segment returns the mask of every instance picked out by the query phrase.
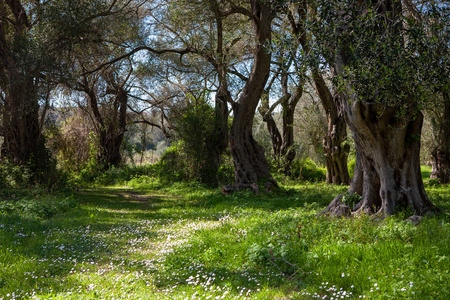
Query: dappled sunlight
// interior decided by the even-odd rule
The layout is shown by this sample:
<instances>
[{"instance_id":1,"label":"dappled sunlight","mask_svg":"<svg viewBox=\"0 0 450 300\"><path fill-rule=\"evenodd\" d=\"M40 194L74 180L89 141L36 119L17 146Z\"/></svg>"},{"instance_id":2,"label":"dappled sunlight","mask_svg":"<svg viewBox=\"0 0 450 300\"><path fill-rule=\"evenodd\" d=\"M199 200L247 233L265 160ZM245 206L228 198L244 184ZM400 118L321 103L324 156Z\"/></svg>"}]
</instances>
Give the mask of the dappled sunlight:
<instances>
[{"instance_id":1,"label":"dappled sunlight","mask_svg":"<svg viewBox=\"0 0 450 300\"><path fill-rule=\"evenodd\" d=\"M82 204L71 211L57 216L47 221L1 216L0 235L7 244L0 245L0 262L14 262L3 266L0 275L0 295L5 298L50 297L57 299L100 298L195 299L273 299L286 297L294 299L311 299L376 298L394 294L401 298L432 292L438 298L449 291L434 289L446 273L445 265L449 264L447 245L450 227L446 217L424 219L421 225L415 226L402 220L400 216L377 221L367 216L332 220L317 214L330 196L346 187L332 187L320 184L302 184L271 195L254 195L242 191L226 198L215 190L195 189L188 191L183 187L155 193L124 188L83 190L73 196ZM430 187L438 205L446 206L445 186Z\"/></svg>"}]
</instances>

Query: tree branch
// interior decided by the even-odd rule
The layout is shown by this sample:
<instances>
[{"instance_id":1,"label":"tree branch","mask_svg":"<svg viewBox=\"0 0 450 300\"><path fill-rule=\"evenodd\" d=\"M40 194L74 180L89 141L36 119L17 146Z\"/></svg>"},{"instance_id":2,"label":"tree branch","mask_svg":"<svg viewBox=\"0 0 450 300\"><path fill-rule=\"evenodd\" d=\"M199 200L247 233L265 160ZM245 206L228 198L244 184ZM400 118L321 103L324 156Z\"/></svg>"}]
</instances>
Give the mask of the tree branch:
<instances>
[{"instance_id":1,"label":"tree branch","mask_svg":"<svg viewBox=\"0 0 450 300\"><path fill-rule=\"evenodd\" d=\"M156 49L146 46L140 46L123 55L120 56L107 62L102 64L96 68L92 70L84 72L82 75L86 75L94 73L100 70L105 67L109 66L119 61L130 57L138 52L145 50L159 55L169 53L174 53L179 54L181 55L180 60L181 60L184 55L190 53L198 53L195 48L189 47L188 47L184 49Z\"/></svg>"}]
</instances>

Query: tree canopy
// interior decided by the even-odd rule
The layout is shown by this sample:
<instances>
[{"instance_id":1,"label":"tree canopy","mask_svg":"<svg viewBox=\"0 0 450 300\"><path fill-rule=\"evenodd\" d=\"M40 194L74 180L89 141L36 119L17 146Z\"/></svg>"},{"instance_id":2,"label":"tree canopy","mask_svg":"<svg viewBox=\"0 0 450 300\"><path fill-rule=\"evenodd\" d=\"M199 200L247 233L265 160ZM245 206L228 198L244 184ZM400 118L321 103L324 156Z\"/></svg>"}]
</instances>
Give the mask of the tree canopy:
<instances>
[{"instance_id":1,"label":"tree canopy","mask_svg":"<svg viewBox=\"0 0 450 300\"><path fill-rule=\"evenodd\" d=\"M328 123L323 143L328 183L349 184L348 155L354 142L356 158L354 175L348 193L360 195L362 201L351 210L390 215L401 206L409 207L419 215L435 210L425 193L420 175L419 157L423 112L442 106L447 111L450 90L449 71L449 4L445 1L413 1L409 0L347 1L187 0L162 0L30 1L10 0L0 4L0 67L1 157L19 164L32 166L37 173L44 171L51 160L43 130L52 107L67 105L86 114L98 143L96 158L103 168L120 165L127 131L138 123L158 128L171 142L191 136L194 140L185 141L189 151L211 152L197 162L196 168L206 172L201 179L218 185L218 170L228 154L233 161L235 182L222 188L225 194L244 188L268 192L278 187L268 161L267 151L272 151L287 176L291 174L290 167L299 150L295 143L295 109L314 89ZM450 143L446 137L449 129L446 115L431 114L439 146L433 150L434 176L445 182L449 181ZM254 124L260 116L266 123L273 147L264 149L254 137ZM335 212L346 206L340 194L330 205L326 211ZM57 100L57 94L68 96L68 101ZM211 120L205 119L211 108L214 113ZM196 123L200 131L195 133Z\"/></svg>"}]
</instances>

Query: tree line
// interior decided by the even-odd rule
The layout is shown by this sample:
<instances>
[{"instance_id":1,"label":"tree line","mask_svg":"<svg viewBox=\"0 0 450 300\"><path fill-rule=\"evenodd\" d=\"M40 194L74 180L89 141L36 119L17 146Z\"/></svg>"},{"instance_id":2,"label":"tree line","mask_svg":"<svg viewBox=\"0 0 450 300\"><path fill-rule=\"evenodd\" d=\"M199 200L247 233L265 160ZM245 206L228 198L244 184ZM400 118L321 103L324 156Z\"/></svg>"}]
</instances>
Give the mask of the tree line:
<instances>
[{"instance_id":1,"label":"tree line","mask_svg":"<svg viewBox=\"0 0 450 300\"><path fill-rule=\"evenodd\" d=\"M273 153L284 174L288 175L296 153L294 145L294 116L300 100L310 92L306 86L313 87L325 113L327 129L322 144L326 165L328 183L350 185L347 195L357 194L361 200L352 207L353 212L392 214L399 208L409 208L421 216L436 210L426 194L420 173L420 149L423 115L429 116L438 142L432 152L433 176L446 184L450 179L449 100L449 6L446 1L408 0L355 0L335 1L313 0L147 0L45 1L6 0L0 4L0 113L1 159L28 166L37 180L48 171L53 161L46 142L45 129L51 108L64 106L66 100L83 112L96 133L96 155L103 168L120 165L124 134L132 124L143 124L157 128L168 138L188 138L196 129L195 122L205 121L206 112L213 116L208 130L186 149L203 154L197 165L204 171L203 179L214 181L225 152L229 151L233 160L235 184L222 187L224 194L247 188L256 192L277 190L278 184L271 174L264 148L255 141L253 127L256 114L262 118L271 137ZM336 214L349 213L350 209L343 201L344 195L338 195L324 211ZM349 138L355 144L356 160L354 176L350 178L348 168ZM206 111L201 106L211 98L213 104ZM273 117L279 111L280 123Z\"/></svg>"}]
</instances>

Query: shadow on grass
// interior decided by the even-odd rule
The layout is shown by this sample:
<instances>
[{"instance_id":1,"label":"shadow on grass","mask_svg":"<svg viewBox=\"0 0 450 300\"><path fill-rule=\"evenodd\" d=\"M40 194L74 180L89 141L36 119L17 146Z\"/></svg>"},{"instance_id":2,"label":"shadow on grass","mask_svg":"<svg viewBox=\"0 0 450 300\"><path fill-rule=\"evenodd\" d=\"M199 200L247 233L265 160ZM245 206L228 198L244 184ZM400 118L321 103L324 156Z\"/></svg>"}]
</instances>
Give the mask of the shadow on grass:
<instances>
[{"instance_id":1,"label":"shadow on grass","mask_svg":"<svg viewBox=\"0 0 450 300\"><path fill-rule=\"evenodd\" d=\"M116 257L122 261L133 260L125 250L133 245L128 244L131 239L145 237L151 239L158 238L157 228L147 227L143 229L138 227L141 221L156 221L158 226L179 220L191 221L200 218L210 220L218 220L215 212L236 207L269 210L296 205L291 200L255 196L244 202L240 197L246 195L236 195L236 197L225 197L217 193L206 196L193 197L189 199L173 196L148 194L144 191L125 189L93 189L76 192L73 197L79 203L79 207L64 214L57 215L50 219L33 219L15 215L0 215L0 238L2 242L0 246L0 265L8 267L2 267L0 273L1 282L0 291L0 298L8 293L19 290L25 295L29 295L34 291L41 295L65 291L86 284L71 276L72 272L88 267L95 269L107 264ZM242 274L235 273L231 278L243 287L253 288L253 283L245 284ZM121 268L134 271L138 266L124 263ZM70 284L64 279L70 277ZM251 273L258 273L255 268ZM142 270L146 269L143 265Z\"/></svg>"},{"instance_id":2,"label":"shadow on grass","mask_svg":"<svg viewBox=\"0 0 450 300\"><path fill-rule=\"evenodd\" d=\"M276 193L256 195L248 192L238 192L231 196L224 196L216 190L194 190L185 196L179 191L180 197L165 195L149 190L117 188L88 189L75 192L73 197L80 205L74 210L46 220L34 219L11 215L0 215L0 283L0 296L20 288L28 294L39 285L41 294L45 294L46 290L63 291L84 284L71 277L72 282L61 285L63 279L69 277L73 269L81 269L93 263L92 268L100 268L116 258L126 262L121 268L128 271L135 270L149 271L144 265L138 266L131 263L135 257L125 251L136 246L129 241L146 237L150 240L157 240L159 228L170 222L182 221L217 220L228 212L250 211L259 210L266 213L287 209L301 207L320 208L325 206L338 194L346 190L344 186L338 187L321 184L306 184L295 188L282 190ZM206 264L198 258L207 254L200 250L196 253L184 253L172 255L173 265L166 263L167 269L173 273L182 266L188 266L195 262L203 264L201 272L207 276L211 274L222 274L223 279L213 284L221 286L229 286L237 294L239 287L253 290L258 287L253 280L247 279L257 277L268 270L252 266L242 271L218 265L216 261ZM258 279L261 284L277 288L281 290L296 291L301 290L306 280L299 274L290 279L286 275L272 276L275 280ZM437 205L449 209L448 186L437 186L428 188L430 197ZM176 282L179 286L188 288L187 275L169 276L163 271L154 271L155 276L161 278L160 287L173 286ZM260 232L268 231L266 227L275 225L263 223L252 225L255 237ZM241 250L242 256L250 245L230 238L227 247L236 242L236 247L248 247ZM139 227L145 221L154 222L155 227ZM218 229L215 228L203 235L212 237ZM152 254L141 253L141 258L147 259ZM289 222L280 217L278 221L283 224ZM26 275L33 272L33 277ZM215 251L222 248L211 248Z\"/></svg>"}]
</instances>

